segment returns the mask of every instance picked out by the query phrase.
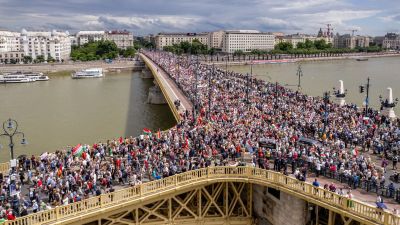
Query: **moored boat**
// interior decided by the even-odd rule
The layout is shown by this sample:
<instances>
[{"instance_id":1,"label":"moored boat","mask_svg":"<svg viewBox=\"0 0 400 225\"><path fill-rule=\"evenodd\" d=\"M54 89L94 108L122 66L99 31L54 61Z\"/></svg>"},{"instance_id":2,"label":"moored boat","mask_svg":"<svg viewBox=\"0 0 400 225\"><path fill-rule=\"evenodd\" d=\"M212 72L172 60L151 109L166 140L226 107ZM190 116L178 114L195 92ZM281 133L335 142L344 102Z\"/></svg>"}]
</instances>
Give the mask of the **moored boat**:
<instances>
[{"instance_id":1,"label":"moored boat","mask_svg":"<svg viewBox=\"0 0 400 225\"><path fill-rule=\"evenodd\" d=\"M85 69L74 73L72 74L71 75L73 79L90 78L99 78L104 76L103 73L103 69L101 68L88 68L90 69Z\"/></svg>"},{"instance_id":2,"label":"moored boat","mask_svg":"<svg viewBox=\"0 0 400 225\"><path fill-rule=\"evenodd\" d=\"M0 83L24 83L35 82L35 80L31 78L27 77L24 75L19 75L8 74L4 75L0 75Z\"/></svg>"}]
</instances>

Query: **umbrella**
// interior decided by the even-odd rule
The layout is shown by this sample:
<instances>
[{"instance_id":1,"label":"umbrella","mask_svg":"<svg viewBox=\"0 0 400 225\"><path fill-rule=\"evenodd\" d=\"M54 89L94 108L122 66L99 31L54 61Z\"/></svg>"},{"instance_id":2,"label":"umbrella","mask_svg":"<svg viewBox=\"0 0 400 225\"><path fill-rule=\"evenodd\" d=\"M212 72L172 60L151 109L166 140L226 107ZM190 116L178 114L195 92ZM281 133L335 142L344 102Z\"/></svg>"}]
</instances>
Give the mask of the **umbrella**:
<instances>
[{"instance_id":1,"label":"umbrella","mask_svg":"<svg viewBox=\"0 0 400 225\"><path fill-rule=\"evenodd\" d=\"M384 203L380 202L376 202L377 207L381 209L387 209L387 207Z\"/></svg>"}]
</instances>

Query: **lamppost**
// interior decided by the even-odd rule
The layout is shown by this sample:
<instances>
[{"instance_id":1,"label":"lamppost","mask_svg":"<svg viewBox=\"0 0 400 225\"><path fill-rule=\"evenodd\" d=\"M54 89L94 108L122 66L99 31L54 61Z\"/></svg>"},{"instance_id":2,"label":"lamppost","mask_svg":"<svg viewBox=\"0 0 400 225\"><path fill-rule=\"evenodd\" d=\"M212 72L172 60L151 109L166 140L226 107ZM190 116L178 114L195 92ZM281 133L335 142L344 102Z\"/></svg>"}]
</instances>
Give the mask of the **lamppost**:
<instances>
[{"instance_id":1,"label":"lamppost","mask_svg":"<svg viewBox=\"0 0 400 225\"><path fill-rule=\"evenodd\" d=\"M389 87L387 88L388 92L388 96L384 101L381 95L380 94L379 98L381 105L381 110L383 115L387 116L392 119L396 118L395 111L394 113L394 108L397 104L399 100L398 98L394 99L393 98L392 92L392 88Z\"/></svg>"},{"instance_id":2,"label":"lamppost","mask_svg":"<svg viewBox=\"0 0 400 225\"><path fill-rule=\"evenodd\" d=\"M297 88L298 86L298 91L300 90L301 86L301 78L303 75L302 69L300 64L299 63L296 75L298 76L298 83Z\"/></svg>"},{"instance_id":3,"label":"lamppost","mask_svg":"<svg viewBox=\"0 0 400 225\"><path fill-rule=\"evenodd\" d=\"M324 124L322 136L323 138L325 134L326 136L326 130L328 119L328 105L330 97L330 92L324 92L323 98L324 104Z\"/></svg>"},{"instance_id":4,"label":"lamppost","mask_svg":"<svg viewBox=\"0 0 400 225\"><path fill-rule=\"evenodd\" d=\"M4 133L2 134L0 134L0 137L3 136L9 137L10 144L9 142L11 160L13 161L15 159L14 156L14 142L13 137L16 135L22 135L22 139L21 144L23 145L27 144L24 133L19 131L18 130L18 125L17 121L12 119L8 119L7 121L3 122L3 129ZM14 167L13 162L11 165L13 171L14 171Z\"/></svg>"},{"instance_id":5,"label":"lamppost","mask_svg":"<svg viewBox=\"0 0 400 225\"><path fill-rule=\"evenodd\" d=\"M360 93L363 93L364 91L364 86L366 89L365 107L365 117L368 117L368 113L369 99L369 91L370 83L370 79L368 76L367 83L365 86L363 85L361 85L359 86L360 90Z\"/></svg>"}]
</instances>

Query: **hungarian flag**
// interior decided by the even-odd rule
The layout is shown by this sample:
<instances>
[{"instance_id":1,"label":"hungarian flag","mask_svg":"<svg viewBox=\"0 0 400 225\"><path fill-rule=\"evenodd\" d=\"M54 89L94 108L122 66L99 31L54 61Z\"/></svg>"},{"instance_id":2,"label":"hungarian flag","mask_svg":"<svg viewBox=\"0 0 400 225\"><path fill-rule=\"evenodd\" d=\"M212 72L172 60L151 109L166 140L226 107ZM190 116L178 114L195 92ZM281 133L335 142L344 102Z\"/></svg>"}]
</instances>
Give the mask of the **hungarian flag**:
<instances>
[{"instance_id":1,"label":"hungarian flag","mask_svg":"<svg viewBox=\"0 0 400 225\"><path fill-rule=\"evenodd\" d=\"M354 156L358 156L358 152L357 148L355 148L351 150L351 154Z\"/></svg>"},{"instance_id":2,"label":"hungarian flag","mask_svg":"<svg viewBox=\"0 0 400 225\"><path fill-rule=\"evenodd\" d=\"M144 128L143 131L144 135L148 135L151 136L151 130L147 128Z\"/></svg>"},{"instance_id":3,"label":"hungarian flag","mask_svg":"<svg viewBox=\"0 0 400 225\"><path fill-rule=\"evenodd\" d=\"M79 144L73 148L72 152L73 156L76 156L80 157L82 154L84 150L82 145L80 144Z\"/></svg>"},{"instance_id":4,"label":"hungarian flag","mask_svg":"<svg viewBox=\"0 0 400 225\"><path fill-rule=\"evenodd\" d=\"M160 128L157 133L157 139L160 139L161 137L161 135Z\"/></svg>"}]
</instances>

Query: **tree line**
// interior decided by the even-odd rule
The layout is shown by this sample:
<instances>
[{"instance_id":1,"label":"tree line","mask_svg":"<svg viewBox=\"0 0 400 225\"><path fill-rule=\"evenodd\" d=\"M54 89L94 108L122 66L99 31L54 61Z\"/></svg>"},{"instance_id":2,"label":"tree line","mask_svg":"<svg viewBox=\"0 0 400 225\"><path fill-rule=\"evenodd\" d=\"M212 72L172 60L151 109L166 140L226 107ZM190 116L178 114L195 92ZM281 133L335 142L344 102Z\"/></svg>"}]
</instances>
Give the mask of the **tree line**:
<instances>
[{"instance_id":1,"label":"tree line","mask_svg":"<svg viewBox=\"0 0 400 225\"><path fill-rule=\"evenodd\" d=\"M74 61L90 61L104 59L114 59L118 57L118 56L122 56L126 58L132 57L136 54L136 50L134 47L130 47L123 49L118 48L114 41L103 40L102 41L90 42L85 44L81 46L72 46L71 55L71 59Z\"/></svg>"}]
</instances>

